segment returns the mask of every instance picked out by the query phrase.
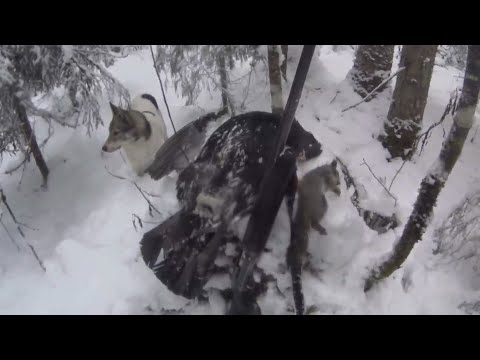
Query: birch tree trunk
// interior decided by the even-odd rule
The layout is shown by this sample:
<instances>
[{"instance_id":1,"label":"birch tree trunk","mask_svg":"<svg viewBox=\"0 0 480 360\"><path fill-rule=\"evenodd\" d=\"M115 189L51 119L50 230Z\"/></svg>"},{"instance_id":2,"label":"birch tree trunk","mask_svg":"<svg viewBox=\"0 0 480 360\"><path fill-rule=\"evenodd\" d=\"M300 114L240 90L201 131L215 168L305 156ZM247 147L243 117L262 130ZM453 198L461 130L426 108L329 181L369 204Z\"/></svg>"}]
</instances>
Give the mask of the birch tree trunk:
<instances>
[{"instance_id":1,"label":"birch tree trunk","mask_svg":"<svg viewBox=\"0 0 480 360\"><path fill-rule=\"evenodd\" d=\"M288 45L281 45L281 51L283 55L284 59L283 60L280 67L282 75L285 81L287 80L287 67L288 49Z\"/></svg>"},{"instance_id":2,"label":"birch tree trunk","mask_svg":"<svg viewBox=\"0 0 480 360\"><path fill-rule=\"evenodd\" d=\"M272 113L282 113L284 109L282 94L281 74L280 63L279 45L268 45L268 55L269 75L270 85Z\"/></svg>"}]
</instances>

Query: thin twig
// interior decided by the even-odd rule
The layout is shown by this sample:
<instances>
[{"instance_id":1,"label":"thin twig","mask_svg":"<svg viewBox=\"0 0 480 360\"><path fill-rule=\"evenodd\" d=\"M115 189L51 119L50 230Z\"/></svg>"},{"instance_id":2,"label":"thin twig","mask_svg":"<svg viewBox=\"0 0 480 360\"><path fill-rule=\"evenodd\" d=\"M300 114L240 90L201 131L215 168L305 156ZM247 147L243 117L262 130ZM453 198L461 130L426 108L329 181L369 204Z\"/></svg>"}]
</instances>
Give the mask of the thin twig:
<instances>
[{"instance_id":1,"label":"thin twig","mask_svg":"<svg viewBox=\"0 0 480 360\"><path fill-rule=\"evenodd\" d=\"M128 179L118 175L114 174L108 170L107 166L105 166L106 171L112 176L118 179L127 181L131 182L133 181L128 180Z\"/></svg>"},{"instance_id":2,"label":"thin twig","mask_svg":"<svg viewBox=\"0 0 480 360\"><path fill-rule=\"evenodd\" d=\"M153 65L158 78L160 84L163 97L167 110L173 129L176 134L176 130L173 122L168 104L166 98L164 90L162 81L161 80L160 74L156 66L156 62L154 54L152 45L149 45L153 62Z\"/></svg>"},{"instance_id":3,"label":"thin twig","mask_svg":"<svg viewBox=\"0 0 480 360\"><path fill-rule=\"evenodd\" d=\"M159 81L162 93L164 102L166 107L171 124L175 134L176 134L176 130L170 111L168 103L166 97L163 85L160 74L156 66L156 62L154 53L152 45L149 45L151 53L153 64L158 80ZM182 147L180 147L180 149L185 157L188 163L190 163L190 161L186 153Z\"/></svg>"},{"instance_id":4,"label":"thin twig","mask_svg":"<svg viewBox=\"0 0 480 360\"><path fill-rule=\"evenodd\" d=\"M390 191L391 188L395 180L395 179L400 172L407 161L408 160L404 160L402 164L395 174L389 186L388 190Z\"/></svg>"},{"instance_id":5,"label":"thin twig","mask_svg":"<svg viewBox=\"0 0 480 360\"><path fill-rule=\"evenodd\" d=\"M332 100L331 100L329 104L332 104L340 92L341 91L337 90L335 95Z\"/></svg>"},{"instance_id":6,"label":"thin twig","mask_svg":"<svg viewBox=\"0 0 480 360\"><path fill-rule=\"evenodd\" d=\"M142 196L147 202L149 206L149 210L152 209L156 211L159 215L163 215L162 214L151 202L145 195L145 194L135 181L130 180L121 176L114 174L110 171L108 169L106 165L105 167L106 171L112 176L118 179L127 181L133 184L138 190ZM150 215L153 216L151 213L151 211L150 210Z\"/></svg>"},{"instance_id":7,"label":"thin twig","mask_svg":"<svg viewBox=\"0 0 480 360\"><path fill-rule=\"evenodd\" d=\"M148 203L151 207L152 208L160 215L162 215L162 214L150 201L145 195L139 186L134 182L133 183L135 186L139 191L143 197Z\"/></svg>"},{"instance_id":8,"label":"thin twig","mask_svg":"<svg viewBox=\"0 0 480 360\"><path fill-rule=\"evenodd\" d=\"M27 244L30 248L34 256L38 262L40 266L43 270L45 273L46 271L46 269L43 264L39 257L34 248L31 244L27 243Z\"/></svg>"},{"instance_id":9,"label":"thin twig","mask_svg":"<svg viewBox=\"0 0 480 360\"><path fill-rule=\"evenodd\" d=\"M132 222L133 222L133 225L136 231L138 231L136 226L135 223L135 218L136 218L141 228L143 228L143 222L141 218L137 215L136 214L132 214L132 215L134 218Z\"/></svg>"},{"instance_id":10,"label":"thin twig","mask_svg":"<svg viewBox=\"0 0 480 360\"><path fill-rule=\"evenodd\" d=\"M385 190L394 200L395 202L395 206L397 203L397 199L385 186L378 178L373 172L370 166L366 163L365 159L363 159L363 163L360 165L366 165L370 172L379 183Z\"/></svg>"},{"instance_id":11,"label":"thin twig","mask_svg":"<svg viewBox=\"0 0 480 360\"><path fill-rule=\"evenodd\" d=\"M132 214L132 216L136 218L138 221L141 227L143 227L143 224L152 224L157 225L161 223L160 221L154 222L156 221L149 221L142 219L136 214Z\"/></svg>"},{"instance_id":12,"label":"thin twig","mask_svg":"<svg viewBox=\"0 0 480 360\"><path fill-rule=\"evenodd\" d=\"M402 71L405 70L405 67L400 67L395 73L390 76L374 89L369 93L359 102L341 111L344 112L357 106L364 102L376 92L383 86L396 76Z\"/></svg>"},{"instance_id":13,"label":"thin twig","mask_svg":"<svg viewBox=\"0 0 480 360\"><path fill-rule=\"evenodd\" d=\"M458 88L455 91L455 97L451 96L447 105L439 121L433 124L423 133L416 138L414 145L410 154L413 154L416 150L421 139L423 138L421 147L419 155L421 155L423 151L428 139L431 135L431 131L436 127L441 124L442 124L448 114L451 113L453 117L456 108L458 96Z\"/></svg>"},{"instance_id":14,"label":"thin twig","mask_svg":"<svg viewBox=\"0 0 480 360\"><path fill-rule=\"evenodd\" d=\"M8 230L8 229L2 220L2 216L0 214L0 223L3 227L8 236L16 247L19 252L21 249L19 245L18 245L13 237ZM34 256L42 269L46 272L46 268L43 265L43 264L35 250L33 246L27 241L27 244L30 248ZM8 208L9 208L9 212L11 213L12 217L17 224L17 228L20 233L24 238L25 236L18 225L11 210L8 206L8 204L4 201L3 201ZM2 198L4 198L3 191L2 193Z\"/></svg>"},{"instance_id":15,"label":"thin twig","mask_svg":"<svg viewBox=\"0 0 480 360\"><path fill-rule=\"evenodd\" d=\"M12 218L17 226L17 228L22 237L26 237L20 227L21 226L23 226L31 230L36 230L18 221L8 203L5 195L2 189L0 189L0 199L5 205Z\"/></svg>"},{"instance_id":16,"label":"thin twig","mask_svg":"<svg viewBox=\"0 0 480 360\"><path fill-rule=\"evenodd\" d=\"M22 183L24 176L26 168L27 163L25 162L23 165L22 173L21 174L20 179L17 186L20 187Z\"/></svg>"},{"instance_id":17,"label":"thin twig","mask_svg":"<svg viewBox=\"0 0 480 360\"><path fill-rule=\"evenodd\" d=\"M24 159L17 165L10 169L5 171L6 176L7 175L10 175L16 171L23 165L28 161L30 153L29 149L27 152L28 153L24 155Z\"/></svg>"},{"instance_id":18,"label":"thin twig","mask_svg":"<svg viewBox=\"0 0 480 360\"><path fill-rule=\"evenodd\" d=\"M0 223L3 227L8 236L19 252L20 250L20 249L19 245L18 245L13 237L8 230L8 229L4 223L3 222L1 218L3 214L0 214Z\"/></svg>"},{"instance_id":19,"label":"thin twig","mask_svg":"<svg viewBox=\"0 0 480 360\"><path fill-rule=\"evenodd\" d=\"M252 73L254 72L254 68L255 67L251 66L248 76L248 82L246 87L245 94L244 98L240 106L241 109L245 109L245 103L248 97L251 83Z\"/></svg>"}]
</instances>

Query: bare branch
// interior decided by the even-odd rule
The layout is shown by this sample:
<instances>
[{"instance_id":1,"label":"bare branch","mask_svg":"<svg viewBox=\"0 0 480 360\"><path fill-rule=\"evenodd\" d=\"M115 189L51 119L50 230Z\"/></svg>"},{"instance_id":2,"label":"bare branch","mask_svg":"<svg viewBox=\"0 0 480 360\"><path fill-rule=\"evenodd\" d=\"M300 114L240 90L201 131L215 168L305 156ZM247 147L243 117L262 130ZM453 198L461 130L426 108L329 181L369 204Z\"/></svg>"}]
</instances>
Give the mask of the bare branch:
<instances>
[{"instance_id":1,"label":"bare branch","mask_svg":"<svg viewBox=\"0 0 480 360\"><path fill-rule=\"evenodd\" d=\"M158 80L160 84L163 97L167 110L173 129L176 134L176 131L171 115L167 100L165 94L162 81L161 80L160 74L156 66L155 54L154 56L154 54L152 45L149 45L151 53L153 64Z\"/></svg>"},{"instance_id":2,"label":"bare branch","mask_svg":"<svg viewBox=\"0 0 480 360\"><path fill-rule=\"evenodd\" d=\"M22 237L26 237L20 227L21 226L23 226L31 230L36 230L18 221L13 212L7 201L7 199L1 188L0 190L0 198L1 200L5 205L12 218L17 226L17 229L22 236Z\"/></svg>"},{"instance_id":3,"label":"bare branch","mask_svg":"<svg viewBox=\"0 0 480 360\"><path fill-rule=\"evenodd\" d=\"M148 203L150 207L154 209L158 214L162 215L162 214L150 201L145 195L141 188L134 182L133 183L135 186L139 191L143 197Z\"/></svg>"},{"instance_id":4,"label":"bare branch","mask_svg":"<svg viewBox=\"0 0 480 360\"><path fill-rule=\"evenodd\" d=\"M416 150L421 139L423 139L419 155L422 153L429 137L431 136L431 132L434 128L443 123L443 122L447 116L450 112L453 116L456 109L458 95L458 87L455 91L455 96L451 96L447 105L439 121L431 125L425 132L418 136L415 141L414 146L410 154L413 154Z\"/></svg>"},{"instance_id":5,"label":"bare branch","mask_svg":"<svg viewBox=\"0 0 480 360\"><path fill-rule=\"evenodd\" d=\"M366 225L373 230L378 232L380 234L384 233L390 229L394 228L398 226L398 221L394 213L390 216L385 216L376 212L366 209L365 209L360 206L358 189L353 177L352 177L347 168L340 158L336 157L342 171L346 185L347 189L353 187L354 191L350 198L351 202L357 210L360 217L362 217Z\"/></svg>"},{"instance_id":6,"label":"bare branch","mask_svg":"<svg viewBox=\"0 0 480 360\"><path fill-rule=\"evenodd\" d=\"M10 207L6 201L6 198L1 189L0 188L1 199L2 201L6 206L12 218L17 225L17 229L21 235L25 238L25 236L21 229L19 225L20 224L16 219ZM8 236L12 242L16 247L19 251L21 250L19 245L16 242L13 237L10 233L5 225L2 220L2 215L0 215L0 224L2 225ZM46 270L41 261L33 246L27 241L28 242L26 242L40 266L45 272ZM27 225L22 225L25 226Z\"/></svg>"},{"instance_id":7,"label":"bare branch","mask_svg":"<svg viewBox=\"0 0 480 360\"><path fill-rule=\"evenodd\" d=\"M6 175L10 175L19 169L23 165L28 161L30 153L29 149L27 152L28 153L24 155L24 159L17 165L16 165L10 169L8 169L4 172Z\"/></svg>"},{"instance_id":8,"label":"bare branch","mask_svg":"<svg viewBox=\"0 0 480 360\"><path fill-rule=\"evenodd\" d=\"M395 174L394 177L393 177L388 189L390 191L393 184L397 176L400 172L407 161L408 160L404 160L402 164Z\"/></svg>"},{"instance_id":9,"label":"bare branch","mask_svg":"<svg viewBox=\"0 0 480 360\"><path fill-rule=\"evenodd\" d=\"M144 192L138 185L136 182L114 174L110 171L109 171L107 167L105 166L106 171L112 176L118 179L127 181L131 183L135 186L142 196L147 202L149 206L149 211L151 216L153 216L151 212L151 209L155 210L159 215L163 215L162 214L151 202L146 196Z\"/></svg>"},{"instance_id":10,"label":"bare branch","mask_svg":"<svg viewBox=\"0 0 480 360\"><path fill-rule=\"evenodd\" d=\"M34 256L38 262L40 266L43 270L45 273L46 271L46 269L43 264L34 248L31 244L27 243L27 244L31 250Z\"/></svg>"},{"instance_id":11,"label":"bare branch","mask_svg":"<svg viewBox=\"0 0 480 360\"><path fill-rule=\"evenodd\" d=\"M149 45L151 53L153 64L158 80L159 81L162 93L164 102L167 109L168 115L173 129L175 134L177 132L171 115L168 103L166 97L162 81L161 82L161 77L156 65L155 55L154 54L152 45ZM187 161L187 162L191 162L190 161L188 157L183 148L181 148L181 150Z\"/></svg>"},{"instance_id":12,"label":"bare branch","mask_svg":"<svg viewBox=\"0 0 480 360\"><path fill-rule=\"evenodd\" d=\"M4 224L2 220L2 215L4 214L0 214L0 223L4 229L10 239L17 249L19 252L20 250L20 249L19 245L18 245L13 237L8 230L8 229L5 224Z\"/></svg>"},{"instance_id":13,"label":"bare branch","mask_svg":"<svg viewBox=\"0 0 480 360\"><path fill-rule=\"evenodd\" d=\"M405 67L401 67L393 74L386 79L379 85L369 93L359 102L341 111L344 112L357 106L364 102L382 87L392 79L405 69Z\"/></svg>"},{"instance_id":14,"label":"bare branch","mask_svg":"<svg viewBox=\"0 0 480 360\"><path fill-rule=\"evenodd\" d=\"M136 214L132 214L132 215L138 222L142 228L144 223L148 224L152 224L157 225L161 223L160 221L154 222L156 221L149 221L142 219Z\"/></svg>"},{"instance_id":15,"label":"bare branch","mask_svg":"<svg viewBox=\"0 0 480 360\"><path fill-rule=\"evenodd\" d=\"M393 198L395 202L395 207L397 203L397 198L392 194L378 178L373 172L370 166L366 163L365 159L363 159L363 163L360 165L366 165L370 172L373 176L378 182L385 190L390 196L391 197Z\"/></svg>"},{"instance_id":16,"label":"bare branch","mask_svg":"<svg viewBox=\"0 0 480 360\"><path fill-rule=\"evenodd\" d=\"M332 104L340 92L341 91L337 90L335 95L332 99L329 104Z\"/></svg>"}]
</instances>

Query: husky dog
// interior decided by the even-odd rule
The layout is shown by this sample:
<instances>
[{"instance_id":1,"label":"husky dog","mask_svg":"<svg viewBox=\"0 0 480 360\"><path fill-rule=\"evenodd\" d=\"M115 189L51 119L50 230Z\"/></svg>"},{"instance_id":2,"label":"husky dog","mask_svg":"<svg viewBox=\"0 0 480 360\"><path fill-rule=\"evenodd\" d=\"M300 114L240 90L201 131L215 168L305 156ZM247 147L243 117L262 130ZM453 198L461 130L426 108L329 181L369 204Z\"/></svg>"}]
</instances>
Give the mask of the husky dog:
<instances>
[{"instance_id":1,"label":"husky dog","mask_svg":"<svg viewBox=\"0 0 480 360\"><path fill-rule=\"evenodd\" d=\"M120 108L110 103L113 116L112 120L109 126L109 135L105 143L101 149L106 152L113 152L123 148L131 166L138 176L143 176L145 171L155 158L155 154L167 139L167 133L165 124L161 113L154 97L148 94L142 94L132 100L130 108L126 110Z\"/></svg>"}]
</instances>

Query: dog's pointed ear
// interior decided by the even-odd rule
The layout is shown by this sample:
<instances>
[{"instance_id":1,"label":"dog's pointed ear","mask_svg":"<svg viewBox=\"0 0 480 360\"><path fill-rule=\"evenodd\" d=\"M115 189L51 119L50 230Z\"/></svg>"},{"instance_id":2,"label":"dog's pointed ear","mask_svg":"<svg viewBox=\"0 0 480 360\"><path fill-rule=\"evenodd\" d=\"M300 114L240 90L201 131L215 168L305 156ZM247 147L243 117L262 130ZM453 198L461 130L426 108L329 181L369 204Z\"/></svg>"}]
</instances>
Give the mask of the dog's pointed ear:
<instances>
[{"instance_id":1,"label":"dog's pointed ear","mask_svg":"<svg viewBox=\"0 0 480 360\"><path fill-rule=\"evenodd\" d=\"M335 159L331 162L331 166L334 168L338 167L337 166L337 160Z\"/></svg>"},{"instance_id":2,"label":"dog's pointed ear","mask_svg":"<svg viewBox=\"0 0 480 360\"><path fill-rule=\"evenodd\" d=\"M109 102L111 109L114 114L116 114L120 112L118 107L117 107L113 104L110 102Z\"/></svg>"}]
</instances>

